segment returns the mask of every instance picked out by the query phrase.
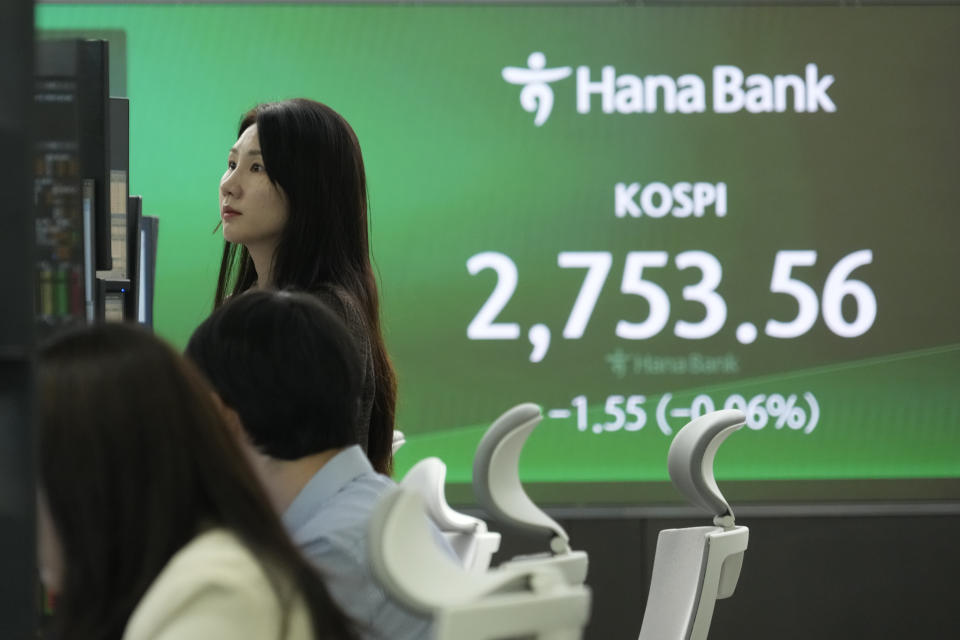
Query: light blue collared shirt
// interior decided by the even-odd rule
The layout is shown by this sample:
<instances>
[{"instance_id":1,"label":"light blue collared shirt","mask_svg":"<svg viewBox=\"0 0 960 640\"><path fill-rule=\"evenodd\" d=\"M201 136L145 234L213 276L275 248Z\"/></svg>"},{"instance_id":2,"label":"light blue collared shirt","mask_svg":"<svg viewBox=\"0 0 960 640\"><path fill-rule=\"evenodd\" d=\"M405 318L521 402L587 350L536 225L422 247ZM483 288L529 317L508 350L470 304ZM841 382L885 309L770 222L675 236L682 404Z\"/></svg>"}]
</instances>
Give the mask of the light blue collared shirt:
<instances>
[{"instance_id":1,"label":"light blue collared shirt","mask_svg":"<svg viewBox=\"0 0 960 640\"><path fill-rule=\"evenodd\" d=\"M328 461L303 488L283 516L284 526L307 559L320 569L332 597L350 617L359 622L364 640L426 640L431 637L431 620L405 608L387 595L372 576L367 556L368 526L373 509L383 494L396 485L391 479L374 471L366 455L359 446L351 446Z\"/></svg>"}]
</instances>

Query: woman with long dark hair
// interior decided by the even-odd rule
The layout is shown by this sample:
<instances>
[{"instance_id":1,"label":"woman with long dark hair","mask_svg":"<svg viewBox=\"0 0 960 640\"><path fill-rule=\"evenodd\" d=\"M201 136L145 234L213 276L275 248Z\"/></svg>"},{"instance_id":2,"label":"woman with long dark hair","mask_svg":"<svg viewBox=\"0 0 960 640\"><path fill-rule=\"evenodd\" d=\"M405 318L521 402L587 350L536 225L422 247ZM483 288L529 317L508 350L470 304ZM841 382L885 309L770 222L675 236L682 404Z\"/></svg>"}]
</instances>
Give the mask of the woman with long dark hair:
<instances>
[{"instance_id":1,"label":"woman with long dark hair","mask_svg":"<svg viewBox=\"0 0 960 640\"><path fill-rule=\"evenodd\" d=\"M295 99L259 105L242 116L236 145L229 152L227 169L222 178L219 189L222 228L225 241L214 305L218 308L228 297L256 288L291 288L315 294L339 313L358 342L363 360L363 399L357 421L365 431L361 443L376 471L387 474L392 471L392 446L396 400L396 378L381 334L377 285L370 258L365 170L357 137L345 119L326 105L307 99Z\"/></svg>"},{"instance_id":2,"label":"woman with long dark hair","mask_svg":"<svg viewBox=\"0 0 960 640\"><path fill-rule=\"evenodd\" d=\"M114 324L88 328L63 336L41 349L39 360L39 541L41 576L56 599L55 637L85 640L206 640L217 638L260 640L355 639L353 626L331 600L321 579L293 546L216 404L214 392L189 363L153 335L132 326Z\"/></svg>"}]
</instances>

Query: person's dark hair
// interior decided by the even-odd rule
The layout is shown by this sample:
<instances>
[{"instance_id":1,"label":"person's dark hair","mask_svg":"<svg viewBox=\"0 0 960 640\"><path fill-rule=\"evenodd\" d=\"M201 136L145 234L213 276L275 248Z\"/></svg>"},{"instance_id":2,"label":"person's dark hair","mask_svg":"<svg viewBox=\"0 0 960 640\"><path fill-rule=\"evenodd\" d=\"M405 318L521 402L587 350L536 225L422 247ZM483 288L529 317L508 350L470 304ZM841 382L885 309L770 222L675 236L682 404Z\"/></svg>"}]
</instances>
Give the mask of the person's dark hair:
<instances>
[{"instance_id":1,"label":"person's dark hair","mask_svg":"<svg viewBox=\"0 0 960 640\"><path fill-rule=\"evenodd\" d=\"M213 400L213 391L195 368L152 334L129 325L112 324L87 328L65 335L42 347L39 357L39 485L47 500L64 555L64 575L56 613L57 637L91 640L119 640L136 605L173 555L208 527L224 527L236 535L260 561L284 610L289 612L293 597L299 592L309 610L317 638L356 639L351 623L333 602L320 578L294 547Z\"/></svg>"},{"instance_id":2,"label":"person's dark hair","mask_svg":"<svg viewBox=\"0 0 960 640\"><path fill-rule=\"evenodd\" d=\"M305 293L262 291L251 291L232 299L217 309L194 332L187 345L186 354L206 376L225 404L237 412L252 443L262 453L277 459L294 460L319 452L358 443L357 409L360 401L359 354L347 328L335 313L315 297Z\"/></svg>"},{"instance_id":3,"label":"person's dark hair","mask_svg":"<svg viewBox=\"0 0 960 640\"><path fill-rule=\"evenodd\" d=\"M292 99L256 106L244 115L239 126L238 137L251 125L256 124L265 168L271 181L286 194L289 204L289 215L278 244L272 267L273 284L277 289L290 288L313 292L324 286L335 285L352 296L364 315L373 358L374 394L367 442L363 443L375 470L389 474L392 469L392 444L396 405L396 377L382 337L376 279L371 263L368 230L366 177L359 143L353 130L343 117L326 105L308 99ZM257 276L252 259L244 246L225 242L214 303L217 308L229 297L247 290L256 282Z\"/></svg>"}]
</instances>

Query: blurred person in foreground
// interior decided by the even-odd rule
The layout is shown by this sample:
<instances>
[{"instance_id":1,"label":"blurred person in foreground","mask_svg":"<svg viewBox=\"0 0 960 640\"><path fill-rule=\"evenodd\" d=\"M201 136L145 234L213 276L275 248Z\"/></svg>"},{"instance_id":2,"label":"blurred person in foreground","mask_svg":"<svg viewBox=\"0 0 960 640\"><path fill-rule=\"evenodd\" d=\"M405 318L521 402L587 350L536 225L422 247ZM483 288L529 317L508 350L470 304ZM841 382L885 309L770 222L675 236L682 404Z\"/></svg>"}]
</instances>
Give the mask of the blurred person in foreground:
<instances>
[{"instance_id":1,"label":"blurred person in foreground","mask_svg":"<svg viewBox=\"0 0 960 640\"><path fill-rule=\"evenodd\" d=\"M331 600L323 581L292 544L215 403L215 395L194 367L159 339L136 326L113 324L90 327L62 336L40 349L38 368L39 411L38 554L42 581L55 599L54 637L87 640L264 640L357 639L352 623Z\"/></svg>"}]
</instances>

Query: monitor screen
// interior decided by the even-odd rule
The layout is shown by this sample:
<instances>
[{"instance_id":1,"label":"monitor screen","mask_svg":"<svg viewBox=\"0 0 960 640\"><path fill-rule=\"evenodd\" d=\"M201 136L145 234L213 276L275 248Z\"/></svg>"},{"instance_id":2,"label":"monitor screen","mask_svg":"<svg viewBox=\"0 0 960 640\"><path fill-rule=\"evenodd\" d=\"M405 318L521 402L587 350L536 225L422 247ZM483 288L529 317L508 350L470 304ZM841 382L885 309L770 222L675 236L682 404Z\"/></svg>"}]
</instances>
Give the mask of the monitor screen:
<instances>
[{"instance_id":1,"label":"monitor screen","mask_svg":"<svg viewBox=\"0 0 960 640\"><path fill-rule=\"evenodd\" d=\"M131 113L131 182L166 226L157 264L155 328L180 346L210 309L220 254L216 190L241 114L255 103L303 95L330 104L352 123L363 147L369 184L373 258L380 278L384 327L400 383L398 424L408 441L398 454L398 476L419 458L436 454L448 463L451 483L469 483L475 445L490 422L515 403L537 402L546 416L525 448L520 475L553 503L652 500L667 483L666 454L672 437L692 416L723 407L744 410L747 426L728 440L717 460L717 475L759 500L960 496L960 357L958 220L960 124L960 6L785 6L219 5L39 6L40 28L123 31Z\"/></svg>"},{"instance_id":2,"label":"monitor screen","mask_svg":"<svg viewBox=\"0 0 960 640\"><path fill-rule=\"evenodd\" d=\"M110 98L109 103L110 146L109 199L112 269L98 271L98 277L106 279L132 279L135 265L130 264L129 253L132 248L128 244L131 222L128 207L129 190L128 186L129 174L129 101L125 98Z\"/></svg>"},{"instance_id":3,"label":"monitor screen","mask_svg":"<svg viewBox=\"0 0 960 640\"><path fill-rule=\"evenodd\" d=\"M94 189L91 205L94 224L93 237L95 268L99 270L113 270L112 256L111 207L112 176L111 171L109 61L108 42L103 40L76 40L79 119L80 162L83 178L91 181Z\"/></svg>"},{"instance_id":4,"label":"monitor screen","mask_svg":"<svg viewBox=\"0 0 960 640\"><path fill-rule=\"evenodd\" d=\"M87 262L88 252L85 243L84 197L79 140L80 112L76 43L72 41L48 41L37 44L32 117L36 133L33 148L34 193L36 236L36 272L35 301L38 330L42 334L87 320L88 274L92 265Z\"/></svg>"},{"instance_id":5,"label":"monitor screen","mask_svg":"<svg viewBox=\"0 0 960 640\"><path fill-rule=\"evenodd\" d=\"M142 211L142 200L140 196L132 196L130 200L130 206L135 208L140 221L139 228L139 242L135 315L136 321L149 327L154 326L153 316L156 276L156 266L159 235L159 219L154 216L140 215Z\"/></svg>"},{"instance_id":6,"label":"monitor screen","mask_svg":"<svg viewBox=\"0 0 960 640\"><path fill-rule=\"evenodd\" d=\"M36 301L38 326L42 334L96 317L95 270L112 268L111 252L110 183L107 41L60 37L49 32L36 45L33 123L36 132L33 157L37 251Z\"/></svg>"}]
</instances>

